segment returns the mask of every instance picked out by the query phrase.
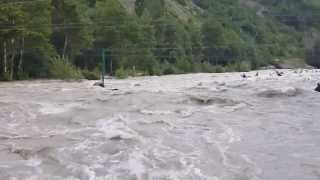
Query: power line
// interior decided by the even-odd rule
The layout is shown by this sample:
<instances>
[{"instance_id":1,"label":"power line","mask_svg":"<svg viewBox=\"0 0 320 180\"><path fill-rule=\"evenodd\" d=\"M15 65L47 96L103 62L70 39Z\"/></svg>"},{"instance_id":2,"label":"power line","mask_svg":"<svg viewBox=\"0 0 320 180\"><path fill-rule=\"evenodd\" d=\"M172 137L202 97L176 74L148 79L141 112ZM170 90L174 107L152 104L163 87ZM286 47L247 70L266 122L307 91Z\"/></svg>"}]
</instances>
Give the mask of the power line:
<instances>
[{"instance_id":1,"label":"power line","mask_svg":"<svg viewBox=\"0 0 320 180\"><path fill-rule=\"evenodd\" d=\"M10 2L0 2L0 4L3 4L1 5L6 4L21 4L28 3L43 2L51 2L51 0L30 0L20 1L10 0Z\"/></svg>"},{"instance_id":2,"label":"power line","mask_svg":"<svg viewBox=\"0 0 320 180\"><path fill-rule=\"evenodd\" d=\"M32 29L52 28L57 29L77 29L87 27L98 26L98 28L109 28L126 27L131 25L130 23L129 25L130 20L121 21L109 20L105 20L95 21L97 22L90 20L92 21L87 23L81 22L73 23L75 22L66 23L52 24L26 25L1 25L0 23L0 31L20 30L31 29ZM153 20L151 21L146 21L151 24L138 24L138 22L132 26L139 27L154 27L159 23L166 20ZM164 24L164 26L177 26L174 24ZM196 28L195 27L192 29L201 29L200 27Z\"/></svg>"},{"instance_id":3,"label":"power line","mask_svg":"<svg viewBox=\"0 0 320 180\"><path fill-rule=\"evenodd\" d=\"M39 25L25 26L21 25L17 26L15 25L5 26L1 26L0 24L0 30L8 30L25 29L29 28L34 29L51 27L52 28L62 29L77 28L82 28L88 26L103 25L98 27L111 27L109 28L116 27L125 27L129 25L127 24L120 24L116 25L112 24L108 24L107 22L101 22L99 23L81 23L55 24L45 24ZM156 26L152 24L142 25L138 25L137 23L136 27L153 27ZM169 24L165 26L176 26L174 25L169 25Z\"/></svg>"},{"instance_id":4,"label":"power line","mask_svg":"<svg viewBox=\"0 0 320 180\"><path fill-rule=\"evenodd\" d=\"M0 24L0 28L9 28L30 27L28 28L49 26L51 27L54 26L54 27L75 26L87 26L98 25L102 24L103 25L116 26L120 24L121 22L121 25L131 25L132 19L124 18L113 17L107 16L100 16L98 17L88 17L88 21L91 21L89 22L77 22L57 23L51 23L35 25L10 25L6 25ZM148 26L153 26L157 24L168 20L165 19L155 19L151 20L144 21L151 24ZM138 23L134 25L139 26L143 26L138 24L140 22L138 21L135 22ZM173 24L165 24L165 26L169 26Z\"/></svg>"},{"instance_id":5,"label":"power line","mask_svg":"<svg viewBox=\"0 0 320 180\"><path fill-rule=\"evenodd\" d=\"M130 22L130 20L122 19L122 21L113 20L107 19L108 20L103 20L95 21L91 19L89 23L79 22L60 23L56 24L49 24L29 25L6 25L0 24L0 31L22 30L31 29L53 28L56 29L78 29L86 27L98 26L100 28L111 28L109 29L120 27L124 27L129 26L128 22ZM138 24L133 25L136 27L154 27L159 23L160 23L167 20L152 20L150 21L146 21L151 24L142 24L144 25ZM294 18L296 19L281 19L278 21L285 22L291 22L302 21L302 19L298 19ZM177 26L174 24L164 24L164 26ZM199 27L195 27L192 29L198 30L202 29ZM276 16L279 17L291 17L291 16ZM102 18L110 18L108 17L99 17ZM293 16L292 17L296 17L297 16Z\"/></svg>"},{"instance_id":6,"label":"power line","mask_svg":"<svg viewBox=\"0 0 320 180\"><path fill-rule=\"evenodd\" d=\"M205 46L193 47L187 48L189 47L180 47L182 48L174 47L170 47L166 46L168 47L111 47L107 52L114 54L116 53L127 54L144 54L146 53L131 52L129 51L128 53L128 50L203 50L210 49L214 49L216 48ZM77 48L85 50L100 50L104 48L92 48L76 47L73 46L73 48ZM260 44L261 46L270 47L274 46L274 44L268 43L264 44ZM38 48L25 48L23 49L28 51L34 50L38 50ZM238 44L236 43L227 43L223 45L227 45L226 46L233 44ZM59 51L63 50L63 48L62 48L58 49L55 49ZM243 43L240 44L243 45ZM218 46L220 45L218 44L217 44ZM246 44L248 44L247 42Z\"/></svg>"}]
</instances>

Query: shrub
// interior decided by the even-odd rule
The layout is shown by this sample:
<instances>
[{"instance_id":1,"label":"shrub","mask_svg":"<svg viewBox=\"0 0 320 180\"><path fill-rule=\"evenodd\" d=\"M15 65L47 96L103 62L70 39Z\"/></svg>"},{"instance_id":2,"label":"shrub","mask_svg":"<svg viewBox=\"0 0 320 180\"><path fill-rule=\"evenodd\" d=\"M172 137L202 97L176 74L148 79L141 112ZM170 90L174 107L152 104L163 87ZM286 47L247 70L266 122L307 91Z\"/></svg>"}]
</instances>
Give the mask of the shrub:
<instances>
[{"instance_id":1,"label":"shrub","mask_svg":"<svg viewBox=\"0 0 320 180\"><path fill-rule=\"evenodd\" d=\"M175 68L177 68L184 73L192 72L192 65L189 60L185 59L178 59L175 66L177 67Z\"/></svg>"},{"instance_id":2,"label":"shrub","mask_svg":"<svg viewBox=\"0 0 320 180\"><path fill-rule=\"evenodd\" d=\"M238 71L239 67L238 68L238 64L229 64L224 67L226 73L227 72L234 72Z\"/></svg>"},{"instance_id":3,"label":"shrub","mask_svg":"<svg viewBox=\"0 0 320 180\"><path fill-rule=\"evenodd\" d=\"M306 63L317 68L320 68L320 40L318 40L312 48L313 49L310 49L306 50Z\"/></svg>"},{"instance_id":4,"label":"shrub","mask_svg":"<svg viewBox=\"0 0 320 180\"><path fill-rule=\"evenodd\" d=\"M12 79L9 72L6 72L5 74L4 72L2 76L0 76L0 80L3 81L12 81Z\"/></svg>"},{"instance_id":5,"label":"shrub","mask_svg":"<svg viewBox=\"0 0 320 180\"><path fill-rule=\"evenodd\" d=\"M128 72L122 67L120 67L120 68L116 70L115 75L116 77L120 79L124 79L128 77Z\"/></svg>"},{"instance_id":6,"label":"shrub","mask_svg":"<svg viewBox=\"0 0 320 180\"><path fill-rule=\"evenodd\" d=\"M92 71L86 70L88 69L82 70L82 75L83 75L85 79L92 80L99 80L101 78L101 74L99 70L96 68L96 69Z\"/></svg>"},{"instance_id":7,"label":"shrub","mask_svg":"<svg viewBox=\"0 0 320 180\"><path fill-rule=\"evenodd\" d=\"M149 75L159 75L157 76L163 75L162 66L160 63L156 62L152 67L150 70L148 70Z\"/></svg>"},{"instance_id":8,"label":"shrub","mask_svg":"<svg viewBox=\"0 0 320 180\"><path fill-rule=\"evenodd\" d=\"M79 70L68 61L67 59L59 57L54 58L50 59L49 68L49 75L51 78L64 79L79 79L83 78L83 77L80 70Z\"/></svg>"},{"instance_id":9,"label":"shrub","mask_svg":"<svg viewBox=\"0 0 320 180\"><path fill-rule=\"evenodd\" d=\"M165 64L162 69L162 74L165 75L175 74L179 74L180 72L174 65L170 64Z\"/></svg>"},{"instance_id":10,"label":"shrub","mask_svg":"<svg viewBox=\"0 0 320 180\"><path fill-rule=\"evenodd\" d=\"M223 66L219 65L215 65L217 66L214 66L215 72L218 73L222 73L226 72L226 70Z\"/></svg>"},{"instance_id":11,"label":"shrub","mask_svg":"<svg viewBox=\"0 0 320 180\"><path fill-rule=\"evenodd\" d=\"M204 72L211 73L215 73L216 71L214 66L209 63L202 63L201 66L201 71Z\"/></svg>"},{"instance_id":12,"label":"shrub","mask_svg":"<svg viewBox=\"0 0 320 180\"><path fill-rule=\"evenodd\" d=\"M25 72L18 72L17 75L17 80L28 80L29 78L29 74Z\"/></svg>"},{"instance_id":13,"label":"shrub","mask_svg":"<svg viewBox=\"0 0 320 180\"><path fill-rule=\"evenodd\" d=\"M252 68L251 69L251 64L250 63L246 61L243 61L239 63L237 71L243 72L247 72L251 70Z\"/></svg>"},{"instance_id":14,"label":"shrub","mask_svg":"<svg viewBox=\"0 0 320 180\"><path fill-rule=\"evenodd\" d=\"M196 73L203 72L202 63L200 63L196 62L198 63L193 63L192 66L192 71Z\"/></svg>"}]
</instances>

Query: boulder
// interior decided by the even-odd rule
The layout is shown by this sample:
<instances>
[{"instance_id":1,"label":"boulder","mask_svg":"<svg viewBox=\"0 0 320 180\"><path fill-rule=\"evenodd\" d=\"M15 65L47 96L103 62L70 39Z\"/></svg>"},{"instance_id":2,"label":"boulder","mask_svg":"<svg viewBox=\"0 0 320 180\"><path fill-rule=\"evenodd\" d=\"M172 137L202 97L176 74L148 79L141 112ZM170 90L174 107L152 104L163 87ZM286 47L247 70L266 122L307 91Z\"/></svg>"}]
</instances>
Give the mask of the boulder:
<instances>
[{"instance_id":1,"label":"boulder","mask_svg":"<svg viewBox=\"0 0 320 180\"><path fill-rule=\"evenodd\" d=\"M95 86L105 87L103 83L101 82L96 82L92 85Z\"/></svg>"},{"instance_id":2,"label":"boulder","mask_svg":"<svg viewBox=\"0 0 320 180\"><path fill-rule=\"evenodd\" d=\"M318 83L316 89L315 87L315 91L320 92L320 83Z\"/></svg>"}]
</instances>

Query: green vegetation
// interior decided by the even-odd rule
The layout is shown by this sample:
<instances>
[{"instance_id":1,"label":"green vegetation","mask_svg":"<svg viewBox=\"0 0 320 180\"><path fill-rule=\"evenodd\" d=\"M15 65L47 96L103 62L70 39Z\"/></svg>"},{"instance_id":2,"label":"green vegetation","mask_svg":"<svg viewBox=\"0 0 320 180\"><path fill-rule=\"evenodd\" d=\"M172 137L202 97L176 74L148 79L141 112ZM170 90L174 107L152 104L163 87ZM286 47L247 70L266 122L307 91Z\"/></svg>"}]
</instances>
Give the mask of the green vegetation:
<instances>
[{"instance_id":1,"label":"green vegetation","mask_svg":"<svg viewBox=\"0 0 320 180\"><path fill-rule=\"evenodd\" d=\"M315 42L314 46L306 51L306 59L307 63L318 68L320 68L320 40Z\"/></svg>"},{"instance_id":2,"label":"green vegetation","mask_svg":"<svg viewBox=\"0 0 320 180\"><path fill-rule=\"evenodd\" d=\"M82 78L82 75L79 69L78 69L73 65L66 59L60 58L53 58L50 60L49 67L49 73L50 77L60 79L78 79Z\"/></svg>"},{"instance_id":3,"label":"green vegetation","mask_svg":"<svg viewBox=\"0 0 320 180\"><path fill-rule=\"evenodd\" d=\"M320 44L317 40L320 35L320 23L315 16L320 9L320 3L316 0L302 1L294 0L290 1L282 0L159 0L138 0L134 1L118 0L36 0L21 3L7 0L0 0L0 80L6 81L33 78L55 78L64 79L75 78L98 79L101 66L101 53L103 48L107 49L107 61L106 68L108 73L122 78L139 75L158 75L197 72L247 71L271 64L277 59L306 59L308 64L319 67Z\"/></svg>"},{"instance_id":4,"label":"green vegetation","mask_svg":"<svg viewBox=\"0 0 320 180\"><path fill-rule=\"evenodd\" d=\"M85 79L92 80L99 80L101 77L101 73L97 67L96 69L95 69L92 71L90 71L86 69L82 70L82 74Z\"/></svg>"},{"instance_id":5,"label":"green vegetation","mask_svg":"<svg viewBox=\"0 0 320 180\"><path fill-rule=\"evenodd\" d=\"M116 77L120 78L121 79L127 78L129 75L128 76L128 71L126 70L122 67L118 68L120 69L117 69L115 73Z\"/></svg>"}]
</instances>

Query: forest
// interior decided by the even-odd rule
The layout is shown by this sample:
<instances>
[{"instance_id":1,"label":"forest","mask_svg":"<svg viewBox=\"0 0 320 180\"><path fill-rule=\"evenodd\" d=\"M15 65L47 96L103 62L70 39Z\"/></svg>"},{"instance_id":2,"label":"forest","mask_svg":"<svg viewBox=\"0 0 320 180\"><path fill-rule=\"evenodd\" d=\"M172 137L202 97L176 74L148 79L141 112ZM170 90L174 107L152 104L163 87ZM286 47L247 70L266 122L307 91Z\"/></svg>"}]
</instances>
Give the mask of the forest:
<instances>
[{"instance_id":1,"label":"forest","mask_svg":"<svg viewBox=\"0 0 320 180\"><path fill-rule=\"evenodd\" d=\"M102 53L105 49L107 74L123 78L128 76L149 75L160 75L184 73L203 72L247 71L274 64L279 59L301 58L311 65L320 68L320 22L319 18L320 2L316 0L303 1L295 0L288 1L284 0L136 0L132 3L128 0L0 0L0 80L5 81L43 78L64 79L100 79Z\"/></svg>"}]
</instances>

